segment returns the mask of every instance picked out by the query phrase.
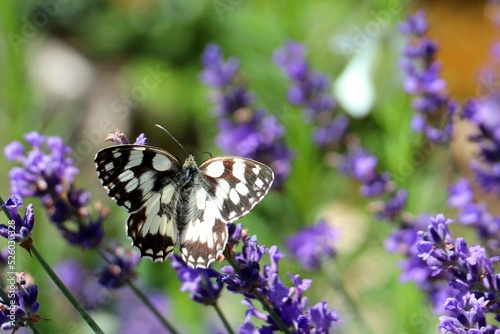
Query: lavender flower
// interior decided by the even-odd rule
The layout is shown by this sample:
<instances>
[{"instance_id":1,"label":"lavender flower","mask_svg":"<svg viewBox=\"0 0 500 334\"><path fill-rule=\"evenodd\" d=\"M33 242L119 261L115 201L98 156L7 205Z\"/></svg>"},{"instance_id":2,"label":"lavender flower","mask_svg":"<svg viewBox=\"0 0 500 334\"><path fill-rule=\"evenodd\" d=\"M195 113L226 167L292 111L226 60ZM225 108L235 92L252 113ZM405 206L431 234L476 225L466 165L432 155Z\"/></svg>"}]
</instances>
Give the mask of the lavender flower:
<instances>
[{"instance_id":1,"label":"lavender flower","mask_svg":"<svg viewBox=\"0 0 500 334\"><path fill-rule=\"evenodd\" d=\"M343 138L349 123L347 115L334 115L336 104L330 92L330 83L328 79L325 75L311 70L305 58L305 49L303 45L295 41L291 41L284 47L276 51L273 57L276 64L281 67L292 83L287 94L288 101L292 104L302 107L307 121L316 125L312 135L315 143L323 147L327 147Z\"/></svg>"},{"instance_id":2,"label":"lavender flower","mask_svg":"<svg viewBox=\"0 0 500 334\"><path fill-rule=\"evenodd\" d=\"M216 139L217 144L226 154L242 156L267 163L275 172L275 185L279 185L290 173L290 162L293 157L284 140L284 129L277 119L262 109L252 109L253 97L236 78L240 63L234 58L225 61L219 47L215 45L208 45L203 53L202 62L205 68L200 75L200 80L208 86L212 88L211 99L215 106L214 113L219 119L218 124L220 131Z\"/></svg>"},{"instance_id":3,"label":"lavender flower","mask_svg":"<svg viewBox=\"0 0 500 334\"><path fill-rule=\"evenodd\" d=\"M239 333L257 333L256 327L252 322L253 317L262 321L264 325L259 329L259 333L271 333L281 328L270 314L260 311L253 305L257 293L267 300L275 313L286 328L292 328L294 333L327 333L332 323L340 320L333 311L328 311L327 302L321 302L311 307L307 308L308 300L301 295L310 285L312 281L308 279L303 280L297 275L289 275L294 287L285 286L279 276L279 260L284 256L275 245L268 249L262 245L258 244L255 236L249 238L244 235L242 239L243 243L242 251L231 255L234 266L221 268L222 273L218 279L227 284L228 290L245 296L244 304L248 307L244 323L239 329ZM260 265L260 262L266 252L269 256L269 264ZM237 239L234 235L229 238Z\"/></svg>"},{"instance_id":4,"label":"lavender flower","mask_svg":"<svg viewBox=\"0 0 500 334\"><path fill-rule=\"evenodd\" d=\"M487 302L483 297L477 298L473 293L468 293L459 299L453 298L446 299L445 310L452 314L449 316L441 316L439 329L441 333L452 333L456 334L467 333L475 333L480 334L484 333L491 334L498 334L499 330L495 327L490 325L487 326L485 314L485 310L487 307Z\"/></svg>"},{"instance_id":5,"label":"lavender flower","mask_svg":"<svg viewBox=\"0 0 500 334\"><path fill-rule=\"evenodd\" d=\"M109 141L113 142L118 145L130 144L130 143L128 139L124 133L117 129L116 128L115 132L106 136L105 141ZM136 139L137 140L133 144L140 145L147 145L148 140L144 133L141 133Z\"/></svg>"},{"instance_id":6,"label":"lavender flower","mask_svg":"<svg viewBox=\"0 0 500 334\"><path fill-rule=\"evenodd\" d=\"M338 237L338 232L330 226L326 220L321 220L312 226L308 226L286 239L286 245L292 255L302 266L305 270L315 270L320 269L322 261L333 257L336 253L335 249L333 245Z\"/></svg>"},{"instance_id":7,"label":"lavender flower","mask_svg":"<svg viewBox=\"0 0 500 334\"><path fill-rule=\"evenodd\" d=\"M427 139L433 143L440 144L448 143L451 139L452 133L452 118L458 106L456 102L450 98L445 91L446 85L445 81L439 77L440 65L435 59L437 44L426 37L427 25L424 11L419 11L415 15L407 17L406 21L400 25L400 30L403 34L408 36L409 43L404 50L401 65L405 74L404 89L413 96L413 106L418 113L412 119L412 130L422 132Z\"/></svg>"},{"instance_id":8,"label":"lavender flower","mask_svg":"<svg viewBox=\"0 0 500 334\"><path fill-rule=\"evenodd\" d=\"M455 296L456 292L450 287L448 283L451 276L448 272L442 272L436 276L427 264L419 255L419 251L416 246L421 240L419 233L420 230L427 228L430 218L428 215L421 215L415 218L406 216L404 220L400 222L400 226L392 232L385 242L385 247L389 252L401 254L405 257L399 264L402 271L400 278L401 283L411 281L415 283L422 292L426 293L433 307L434 313L442 313L444 303L447 298Z\"/></svg>"},{"instance_id":9,"label":"lavender flower","mask_svg":"<svg viewBox=\"0 0 500 334\"><path fill-rule=\"evenodd\" d=\"M449 195L448 204L451 207L458 208L458 222L461 224L474 227L477 233L478 237L485 241L487 246L492 250L496 250L500 249L500 240L497 239L500 232L500 217L491 215L485 203L475 203L473 191L469 181L465 179L462 179L450 186L448 191Z\"/></svg>"},{"instance_id":10,"label":"lavender flower","mask_svg":"<svg viewBox=\"0 0 500 334\"><path fill-rule=\"evenodd\" d=\"M378 219L385 219L394 220L399 216L406 205L407 198L407 194L405 190L397 190L388 172L382 173L377 172L376 168L378 161L376 157L365 150L360 148L352 148L346 156L342 158L338 167L340 172L345 175L350 176L357 180L361 183L360 191L363 196L371 198L377 197L381 197L382 202L377 203L373 203L372 208Z\"/></svg>"},{"instance_id":11,"label":"lavender flower","mask_svg":"<svg viewBox=\"0 0 500 334\"><path fill-rule=\"evenodd\" d=\"M246 238L247 234L247 231L243 229L241 224L228 223L228 243L226 247L229 246L234 246L238 245L241 240Z\"/></svg>"},{"instance_id":12,"label":"lavender flower","mask_svg":"<svg viewBox=\"0 0 500 334\"><path fill-rule=\"evenodd\" d=\"M29 284L25 278L24 273L16 273L7 279L8 287L8 295L10 301L0 299L0 328L3 330L13 330L13 333L20 328L28 326L28 323L35 323L37 322L42 318L36 314L39 308L39 303L37 302L38 292L38 286Z\"/></svg>"},{"instance_id":13,"label":"lavender flower","mask_svg":"<svg viewBox=\"0 0 500 334\"><path fill-rule=\"evenodd\" d=\"M71 148L64 145L60 137L45 137L36 132L31 132L23 136L32 149L29 153L24 154L24 148L20 142L14 141L5 147L4 152L8 160L20 162L24 167L14 167L9 174L11 181L11 190L12 194L24 197L41 197L50 196L54 194L63 194L70 186L73 182L78 170L73 164L73 160L66 155L71 152ZM47 155L44 151L44 146L50 151Z\"/></svg>"},{"instance_id":14,"label":"lavender flower","mask_svg":"<svg viewBox=\"0 0 500 334\"><path fill-rule=\"evenodd\" d=\"M378 203L373 203L372 208L375 212L378 219L392 220L396 217L399 217L406 205L408 195L406 190L401 189L390 192L386 199Z\"/></svg>"},{"instance_id":15,"label":"lavender flower","mask_svg":"<svg viewBox=\"0 0 500 334\"><path fill-rule=\"evenodd\" d=\"M6 156L9 160L18 162L22 166L12 168L10 172L11 192L15 195L23 197L39 197L51 220L71 244L86 248L96 247L101 241L104 234L102 224L108 213L107 209L97 206L97 217L93 219L87 206L90 201L90 195L86 190L74 188L74 178L78 171L69 155L71 148L65 145L60 137L45 137L36 132L31 132L25 135L25 139L32 149L26 154L23 145L19 142L15 141L6 146L4 151Z\"/></svg>"},{"instance_id":16,"label":"lavender flower","mask_svg":"<svg viewBox=\"0 0 500 334\"><path fill-rule=\"evenodd\" d=\"M314 331L317 333L328 333L329 330L334 322L341 321L334 311L329 311L327 302L322 301L309 308L307 311L307 319L311 319L314 326ZM303 328L304 326L298 326ZM310 328L306 328L307 330Z\"/></svg>"},{"instance_id":17,"label":"lavender flower","mask_svg":"<svg viewBox=\"0 0 500 334\"><path fill-rule=\"evenodd\" d=\"M288 328L292 328L292 333L328 333L333 323L341 320L334 311L328 311L328 304L324 301L307 308L308 299L302 296L305 291L310 287L312 281L307 279L302 280L298 275L290 276L293 284L293 288L287 287L280 283L276 283L274 287L269 294L269 299L274 306L275 310ZM251 322L252 317L267 323L259 329L259 333L273 333L279 329L271 317L255 308L251 299L245 299L244 304L248 307L244 324L240 329L240 333L255 333L255 327Z\"/></svg>"},{"instance_id":18,"label":"lavender flower","mask_svg":"<svg viewBox=\"0 0 500 334\"><path fill-rule=\"evenodd\" d=\"M206 47L202 57L202 63L205 67L204 71L200 75L200 79L207 85L216 88L224 88L230 85L239 68L239 61L233 57L226 62L224 62L220 47L214 44L211 44ZM234 110L230 109L226 110L225 114L230 115Z\"/></svg>"},{"instance_id":19,"label":"lavender flower","mask_svg":"<svg viewBox=\"0 0 500 334\"><path fill-rule=\"evenodd\" d=\"M211 279L219 277L219 275L214 269L200 269L202 268L195 269L190 267L184 262L180 256L174 254L172 257L172 267L177 271L178 279L182 282L181 291L189 291L191 300L206 305L215 305L220 295L224 285L217 281Z\"/></svg>"},{"instance_id":20,"label":"lavender flower","mask_svg":"<svg viewBox=\"0 0 500 334\"><path fill-rule=\"evenodd\" d=\"M135 278L136 270L140 257L139 253L134 250L128 249L121 246L116 242L110 244L107 248L106 256L108 264L102 269L98 275L99 277L98 282L103 286L108 288L115 289L122 287L129 280Z\"/></svg>"},{"instance_id":21,"label":"lavender flower","mask_svg":"<svg viewBox=\"0 0 500 334\"><path fill-rule=\"evenodd\" d=\"M225 266L220 269L224 274L220 276L220 281L227 284L227 290L234 292L242 292L248 296L252 296L247 292L259 287L264 282L260 275L260 264L259 262L267 250L264 246L258 244L256 236L254 236L245 239L241 253L236 254L234 258L236 260L238 267L238 272L231 266Z\"/></svg>"},{"instance_id":22,"label":"lavender flower","mask_svg":"<svg viewBox=\"0 0 500 334\"><path fill-rule=\"evenodd\" d=\"M33 210L33 206L34 205L30 204L26 207L24 216L22 219L17 210L17 208L23 206L22 200L16 196L12 196L7 199L7 201L1 206L7 210L12 220L12 225L9 221L9 226L4 224L0 224L0 236L1 236L10 240L21 243L26 241L30 238L34 225L34 221L35 219Z\"/></svg>"},{"instance_id":23,"label":"lavender flower","mask_svg":"<svg viewBox=\"0 0 500 334\"><path fill-rule=\"evenodd\" d=\"M441 317L441 328L443 334L447 329L454 333L464 333L463 328L470 329L475 328L480 329L487 328L484 313L492 312L497 315L500 307L496 297L499 291L500 275L493 272L493 262L498 261L500 257L488 258L484 249L478 245L468 246L463 238L454 239L449 232L448 226L452 220L445 220L444 215L440 214L431 219L427 231L419 231L421 239L417 244L419 255L426 263L435 275L445 271L450 274L449 284L456 292L455 296L447 299L444 308L452 313L452 317Z\"/></svg>"},{"instance_id":24,"label":"lavender flower","mask_svg":"<svg viewBox=\"0 0 500 334\"><path fill-rule=\"evenodd\" d=\"M448 225L452 222L450 219L445 220L443 215L439 214L435 218L431 218L430 224L427 232L420 231L419 234L422 240L416 244L419 252L419 256L425 261L427 261L430 268L434 270L435 275L443 270L443 261L450 261L452 262L456 260L454 251L448 251L447 245L453 245L453 240L448 229Z\"/></svg>"},{"instance_id":25,"label":"lavender flower","mask_svg":"<svg viewBox=\"0 0 500 334\"><path fill-rule=\"evenodd\" d=\"M405 190L397 190L389 174L377 172L376 167L378 162L376 157L362 149L352 147L347 156L342 159L339 166L341 173L351 176L361 182L361 193L368 198L381 197L380 201L370 203L377 218L391 220L399 225L386 240L385 244L388 251L404 255L406 259L399 264L403 271L400 277L400 281L414 281L422 291L426 292L436 312L442 312L444 301L456 293L447 285L451 275L446 272L434 272L421 257L417 245L420 240L418 231L427 227L429 219L425 214L416 219L403 214L407 199L407 194Z\"/></svg>"},{"instance_id":26,"label":"lavender flower","mask_svg":"<svg viewBox=\"0 0 500 334\"><path fill-rule=\"evenodd\" d=\"M471 162L471 168L474 172L476 181L484 191L500 194L500 118L498 115L498 109L500 106L500 92L496 92L480 100L469 101L467 112L463 112L463 116L472 123L477 126L478 132L468 138L473 142L478 143L479 152L478 157Z\"/></svg>"},{"instance_id":27,"label":"lavender flower","mask_svg":"<svg viewBox=\"0 0 500 334\"><path fill-rule=\"evenodd\" d=\"M351 149L346 157L342 158L339 168L340 172L357 180L362 184L360 191L363 196L368 197L376 197L381 195L390 190L391 185L390 182L390 176L386 173L381 174L376 171L376 168L378 161L377 157L363 149Z\"/></svg>"}]
</instances>

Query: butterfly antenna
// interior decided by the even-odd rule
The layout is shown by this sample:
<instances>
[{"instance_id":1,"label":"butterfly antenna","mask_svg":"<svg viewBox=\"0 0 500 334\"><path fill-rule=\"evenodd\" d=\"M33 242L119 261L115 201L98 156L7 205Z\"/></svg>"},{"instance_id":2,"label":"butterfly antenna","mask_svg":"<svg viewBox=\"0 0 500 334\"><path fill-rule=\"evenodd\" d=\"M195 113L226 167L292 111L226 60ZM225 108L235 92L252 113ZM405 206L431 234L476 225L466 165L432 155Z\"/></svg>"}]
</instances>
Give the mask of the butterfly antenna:
<instances>
[{"instance_id":1,"label":"butterfly antenna","mask_svg":"<svg viewBox=\"0 0 500 334\"><path fill-rule=\"evenodd\" d=\"M204 152L200 152L194 155L203 154L207 154L211 157L209 158L213 158L213 157L211 153L207 151L202 151Z\"/></svg>"},{"instance_id":2,"label":"butterfly antenna","mask_svg":"<svg viewBox=\"0 0 500 334\"><path fill-rule=\"evenodd\" d=\"M166 129L160 125L159 124L155 124L155 126L165 131L179 146L184 150L186 154L189 154L182 144Z\"/></svg>"}]
</instances>

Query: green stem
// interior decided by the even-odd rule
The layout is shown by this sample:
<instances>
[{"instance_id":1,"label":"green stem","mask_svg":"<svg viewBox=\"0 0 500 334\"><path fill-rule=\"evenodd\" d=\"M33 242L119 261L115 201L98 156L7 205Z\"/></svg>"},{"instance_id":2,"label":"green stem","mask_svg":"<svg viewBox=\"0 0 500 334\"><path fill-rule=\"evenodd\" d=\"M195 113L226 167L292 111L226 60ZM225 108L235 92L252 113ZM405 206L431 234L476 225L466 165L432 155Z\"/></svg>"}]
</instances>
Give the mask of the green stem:
<instances>
[{"instance_id":1,"label":"green stem","mask_svg":"<svg viewBox=\"0 0 500 334\"><path fill-rule=\"evenodd\" d=\"M38 260L48 275L56 285L63 294L77 311L88 325L90 326L95 333L100 334L105 334L102 330L77 300L71 293L50 266L45 260L34 245L31 245L30 249L35 258Z\"/></svg>"},{"instance_id":2,"label":"green stem","mask_svg":"<svg viewBox=\"0 0 500 334\"><path fill-rule=\"evenodd\" d=\"M4 304L9 305L10 305L10 299L7 294L3 289L0 289L0 297L4 303ZM42 334L42 333L36 326L33 322L29 321L28 320L27 325L35 334Z\"/></svg>"},{"instance_id":3,"label":"green stem","mask_svg":"<svg viewBox=\"0 0 500 334\"><path fill-rule=\"evenodd\" d=\"M150 301L136 285L129 279L124 279L123 283L124 283L130 287L136 295L142 302L156 317L163 325L167 329L173 334L178 334L177 330L166 320ZM98 252L101 256L108 264L112 264L102 251L102 250L98 249Z\"/></svg>"},{"instance_id":4,"label":"green stem","mask_svg":"<svg viewBox=\"0 0 500 334\"><path fill-rule=\"evenodd\" d=\"M227 320L219 306L215 303L216 304L212 304L212 305L217 313L223 324L226 329L227 333L232 334L234 334L234 332Z\"/></svg>"},{"instance_id":5,"label":"green stem","mask_svg":"<svg viewBox=\"0 0 500 334\"><path fill-rule=\"evenodd\" d=\"M255 297L257 298L264 308L269 314L276 324L280 329L283 333L290 334L291 332L285 324L265 298L260 293L260 292L255 289L252 292ZM224 251L224 255L226 259L233 268L236 273L240 274L240 269L236 263L227 251Z\"/></svg>"}]
</instances>

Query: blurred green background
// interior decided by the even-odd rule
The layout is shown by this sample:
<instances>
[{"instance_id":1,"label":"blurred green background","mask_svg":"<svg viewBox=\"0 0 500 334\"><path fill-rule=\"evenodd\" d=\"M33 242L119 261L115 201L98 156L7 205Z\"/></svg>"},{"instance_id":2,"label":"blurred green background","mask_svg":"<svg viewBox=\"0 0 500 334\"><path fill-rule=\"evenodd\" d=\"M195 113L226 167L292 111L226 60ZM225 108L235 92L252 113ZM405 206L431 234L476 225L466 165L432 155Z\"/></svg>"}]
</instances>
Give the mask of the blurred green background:
<instances>
[{"instance_id":1,"label":"blurred green background","mask_svg":"<svg viewBox=\"0 0 500 334\"><path fill-rule=\"evenodd\" d=\"M313 146L299 110L286 102L287 81L272 61L272 52L291 39L304 42L311 65L335 80L353 59L362 59L359 74L376 93L367 116L352 120L351 131L359 137L361 143L379 156L380 168L392 172L398 185L409 190L409 213L446 211L446 187L455 177L454 157L449 148L423 146L420 137L408 128L412 113L409 99L402 90L398 57L404 41L397 31L397 24L413 9L422 6L429 10L431 33L457 32L456 37L440 41L450 64L444 58L445 76L450 82L450 90L460 97L474 93L474 73L486 59L490 30L480 30L476 35L475 59L457 75L457 61L464 58L454 41L462 36L456 29L478 29L461 23L461 19L472 13L483 21L484 1L443 1L433 6L426 2L413 3L388 0L366 1L272 1L217 0L205 2L186 0L107 0L76 0L26 1L4 0L0 12L0 148L33 129L47 135L60 135L74 150L74 158L81 171L76 183L92 192L93 199L112 209L105 223L106 240L117 239L128 245L124 230L126 214L107 197L95 174L93 156L104 145L104 136L119 127L132 140L143 131L152 145L163 147L183 159L184 153L165 133L153 126L157 123L163 125L190 151L220 153L214 142L217 130L206 88L198 81L201 54L207 43L218 43L226 56L235 56L241 60L241 71L256 96L256 105L264 108L277 117L285 127L287 141L295 155L291 176L279 193L274 193L241 221L265 246L278 245L282 251L284 238L321 217L328 217L341 232L338 257L318 273L305 273L289 256L282 260L282 279L288 282L287 273L297 273L314 280L308 294L311 305L325 299L343 320L332 333L360 333L361 329L344 308L344 303L331 284L333 277L341 281L373 333L437 333L438 320L431 312L424 297L412 283L399 283L398 257L384 251L383 242L393 228L389 224L375 221L367 209L367 201L359 197L357 184L342 178L324 163L324 152ZM178 292L180 284L168 263L151 263L146 259L139 265L138 284L148 291L160 291L168 297L170 306L167 316L187 333L207 333L209 327L222 328L213 310L191 302L186 294ZM40 321L39 328L45 333L88 333L87 327L50 283L36 262L26 254L18 252L18 270L31 272L40 288L40 314L51 321ZM70 248L47 220L36 199L32 201L38 206L34 241L53 266L62 260L77 259L93 274L101 264L96 252ZM128 316L114 312L115 294L95 317L107 333L115 333L120 318L133 315L138 304L130 304ZM240 297L224 293L220 305L236 329L243 321L245 312ZM4 159L0 166L1 197L8 197L8 171L13 165ZM155 77L155 85L146 85L145 79Z\"/></svg>"}]
</instances>

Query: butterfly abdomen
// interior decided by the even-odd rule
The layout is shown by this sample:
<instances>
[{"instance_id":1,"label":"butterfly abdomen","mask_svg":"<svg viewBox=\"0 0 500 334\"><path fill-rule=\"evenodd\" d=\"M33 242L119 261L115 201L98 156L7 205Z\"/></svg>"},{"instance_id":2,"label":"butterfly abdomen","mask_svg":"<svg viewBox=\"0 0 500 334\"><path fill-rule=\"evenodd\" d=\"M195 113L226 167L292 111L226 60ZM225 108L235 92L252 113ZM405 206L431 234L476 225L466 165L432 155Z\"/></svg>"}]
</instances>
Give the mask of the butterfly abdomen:
<instances>
[{"instance_id":1,"label":"butterfly abdomen","mask_svg":"<svg viewBox=\"0 0 500 334\"><path fill-rule=\"evenodd\" d=\"M178 183L180 198L176 208L177 218L177 225L180 232L182 232L189 221L191 221L193 217L197 217L198 208L195 206L189 205L195 191L200 188L199 175L199 171L194 161L194 165L189 163L189 157L185 163L179 176Z\"/></svg>"}]
</instances>

